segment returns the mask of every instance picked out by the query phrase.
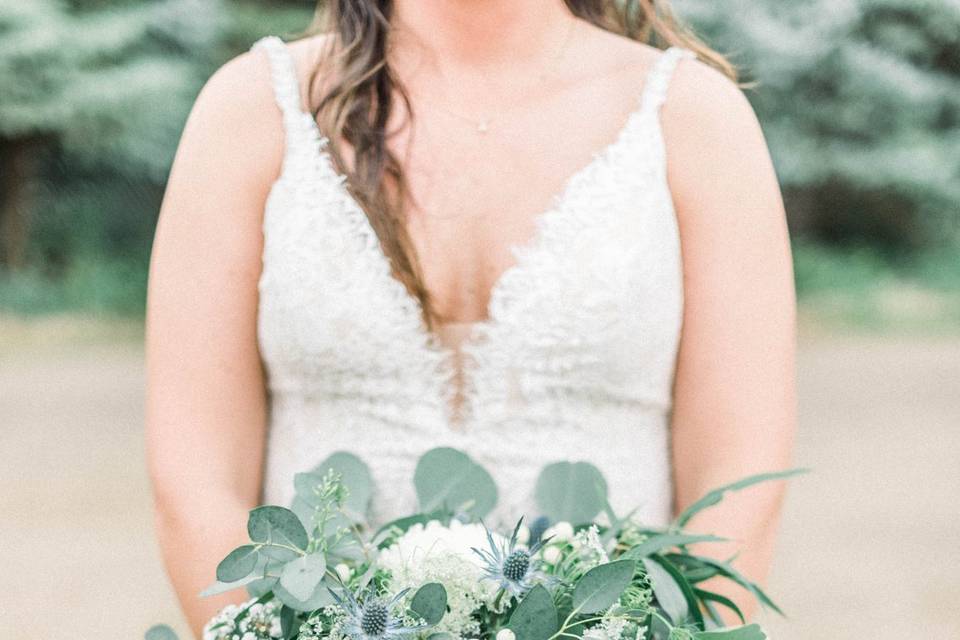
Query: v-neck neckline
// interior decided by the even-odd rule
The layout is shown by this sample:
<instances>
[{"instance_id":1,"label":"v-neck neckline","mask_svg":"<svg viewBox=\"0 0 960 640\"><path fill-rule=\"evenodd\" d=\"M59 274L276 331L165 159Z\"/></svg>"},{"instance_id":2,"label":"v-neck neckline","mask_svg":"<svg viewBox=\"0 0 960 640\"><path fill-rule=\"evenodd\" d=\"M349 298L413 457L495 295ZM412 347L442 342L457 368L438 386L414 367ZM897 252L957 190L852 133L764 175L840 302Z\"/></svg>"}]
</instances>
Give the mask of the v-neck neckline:
<instances>
[{"instance_id":1,"label":"v-neck neckline","mask_svg":"<svg viewBox=\"0 0 960 640\"><path fill-rule=\"evenodd\" d=\"M552 194L548 206L531 216L534 230L528 240L508 246L508 250L514 257L514 262L505 268L495 280L489 291L484 317L477 320L458 323L469 327L458 348L452 348L445 344L435 331L428 328L423 318L422 304L392 273L390 262L379 241L370 243L377 260L387 264L386 276L401 289L405 300L419 315L418 332L428 345L448 359L456 355L458 351L469 353L480 347L484 338L499 326L501 320L499 315L509 283L518 279L525 269L530 255L543 251L548 237L548 227L569 212L567 205L576 189L593 173L607 166L619 150L630 141L632 132L648 113L646 96L654 67L648 73L635 106L628 114L612 140L590 154L589 160L568 176L557 191ZM312 115L301 109L300 114L307 119L319 142L316 150L328 171L335 179L333 187L363 232L378 239L366 213L346 186L346 176L336 170L333 160L327 149L329 139L322 131Z\"/></svg>"},{"instance_id":2,"label":"v-neck neckline","mask_svg":"<svg viewBox=\"0 0 960 640\"><path fill-rule=\"evenodd\" d=\"M277 82L278 99L286 117L302 118L313 140L310 152L321 166L323 174L332 181L331 191L343 205L348 231L357 235L377 273L368 275L382 279L385 287L394 289L396 312L402 314L414 332L411 338L431 355L439 369L439 381L446 422L453 430L463 430L471 421L482 350L493 342L489 337L507 326L508 300L519 296L527 286L536 286L535 282L524 282L524 276L534 268L538 257L551 249L550 240L564 233L550 233L557 227L569 232L563 225L579 225L581 221L573 204L575 193L601 177L603 171L612 171L631 142L638 142L634 132L650 117L659 133L658 107L662 100L664 77L669 77L671 58L687 51L678 47L669 47L653 62L645 75L635 103L611 141L591 153L588 161L569 175L551 197L546 208L531 216L534 231L526 241L513 244L508 248L516 260L499 274L490 289L484 319L458 324L467 325L466 334L455 348L445 344L441 336L426 325L421 303L393 273L390 262L366 213L348 188L346 176L337 171L332 157L326 148L330 141L320 128L315 118L301 103L299 83L295 65L286 44L278 38L266 37L277 64L285 65L288 76Z\"/></svg>"}]
</instances>

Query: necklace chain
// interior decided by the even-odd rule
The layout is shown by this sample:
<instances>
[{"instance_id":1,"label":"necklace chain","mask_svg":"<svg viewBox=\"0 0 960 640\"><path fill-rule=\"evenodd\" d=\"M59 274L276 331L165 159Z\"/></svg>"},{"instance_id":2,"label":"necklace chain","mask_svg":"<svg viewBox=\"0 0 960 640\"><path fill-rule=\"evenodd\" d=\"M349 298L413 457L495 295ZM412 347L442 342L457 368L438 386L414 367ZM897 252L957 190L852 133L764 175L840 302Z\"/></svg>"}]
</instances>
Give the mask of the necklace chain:
<instances>
[{"instance_id":1,"label":"necklace chain","mask_svg":"<svg viewBox=\"0 0 960 640\"><path fill-rule=\"evenodd\" d=\"M478 134L486 134L490 129L491 124L496 118L496 116L490 116L479 119L467 116L452 110L436 101L432 101L431 105L451 115L472 125ZM554 63L561 59L571 40L577 19L570 19L563 42L556 53L549 59L544 68L536 77L536 83L542 82L547 76Z\"/></svg>"}]
</instances>

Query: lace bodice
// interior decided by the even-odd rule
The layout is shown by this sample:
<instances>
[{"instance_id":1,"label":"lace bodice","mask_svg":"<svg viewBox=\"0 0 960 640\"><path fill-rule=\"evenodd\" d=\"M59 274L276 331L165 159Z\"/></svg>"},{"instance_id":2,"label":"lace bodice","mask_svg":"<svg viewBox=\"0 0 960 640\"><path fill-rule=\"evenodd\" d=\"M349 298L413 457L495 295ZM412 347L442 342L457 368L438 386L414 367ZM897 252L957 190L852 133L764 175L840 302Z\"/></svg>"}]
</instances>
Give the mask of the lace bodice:
<instances>
[{"instance_id":1,"label":"lace bodice","mask_svg":"<svg viewBox=\"0 0 960 640\"><path fill-rule=\"evenodd\" d=\"M568 179L548 210L537 216L534 238L513 250L516 260L493 287L486 320L474 324L458 350L443 343L423 323L418 302L394 276L373 229L326 152L327 141L311 115L302 109L295 65L284 42L269 35L252 46L266 53L286 134L282 171L269 193L263 219L263 265L259 283L258 340L267 375L270 406L264 501L288 505L293 495L293 474L310 468L336 450L354 451L371 467L377 487L372 518L377 522L416 511L412 480L416 459L433 446L452 446L464 450L492 473L501 495L493 520L509 521L524 513L535 517L532 497L536 476L543 465L560 460L587 460L599 467L607 479L612 506L622 513L639 506L638 517L650 524L663 524L669 519L672 493L669 458L669 425L674 371L682 317L682 274L678 228L668 185L659 113L674 66L691 51L674 47L661 54L638 93L638 104L615 139Z\"/></svg>"}]
</instances>

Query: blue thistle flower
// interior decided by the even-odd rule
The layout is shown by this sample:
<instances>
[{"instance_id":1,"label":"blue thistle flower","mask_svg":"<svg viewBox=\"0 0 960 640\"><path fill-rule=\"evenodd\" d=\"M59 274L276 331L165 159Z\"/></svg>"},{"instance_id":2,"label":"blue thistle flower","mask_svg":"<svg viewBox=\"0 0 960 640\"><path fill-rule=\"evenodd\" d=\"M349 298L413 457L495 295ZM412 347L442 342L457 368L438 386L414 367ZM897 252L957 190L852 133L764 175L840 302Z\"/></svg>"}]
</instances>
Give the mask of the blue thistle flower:
<instances>
[{"instance_id":1,"label":"blue thistle flower","mask_svg":"<svg viewBox=\"0 0 960 640\"><path fill-rule=\"evenodd\" d=\"M518 598L527 592L536 584L549 581L549 576L540 570L541 562L534 556L548 540L540 540L528 548L517 545L518 533L523 520L522 516L517 523L509 540L498 545L489 529L484 524L490 549L481 550L476 548L471 548L484 562L484 578L497 582L501 589Z\"/></svg>"},{"instance_id":2,"label":"blue thistle flower","mask_svg":"<svg viewBox=\"0 0 960 640\"><path fill-rule=\"evenodd\" d=\"M403 620L392 612L395 607L410 590L406 588L389 599L379 597L369 594L360 603L359 598L348 590L344 589L345 598L340 597L336 592L327 588L345 613L341 628L346 635L353 640L397 640L421 630L429 625L405 626Z\"/></svg>"}]
</instances>

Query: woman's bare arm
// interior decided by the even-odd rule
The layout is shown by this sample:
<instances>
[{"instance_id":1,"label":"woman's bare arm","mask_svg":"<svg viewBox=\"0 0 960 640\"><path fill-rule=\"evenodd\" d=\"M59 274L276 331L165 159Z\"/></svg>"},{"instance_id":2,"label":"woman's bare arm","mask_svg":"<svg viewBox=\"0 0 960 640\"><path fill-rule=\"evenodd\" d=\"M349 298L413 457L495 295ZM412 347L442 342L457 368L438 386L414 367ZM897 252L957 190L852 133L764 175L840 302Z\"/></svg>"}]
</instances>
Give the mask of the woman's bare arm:
<instances>
[{"instance_id":1,"label":"woman's bare arm","mask_svg":"<svg viewBox=\"0 0 960 640\"><path fill-rule=\"evenodd\" d=\"M678 67L663 114L669 161L669 178L680 224L684 267L685 308L676 377L672 435L675 482L675 508L678 512L709 490L751 474L790 467L796 418L795 375L795 298L789 241L781 195L762 131L745 96L732 82L700 62L684 62ZM691 520L690 530L721 535L733 542L699 546L699 551L725 560L739 551L734 567L762 585L771 564L784 487L781 481L775 485L761 485L728 497L718 506ZM748 615L756 610L754 600L737 587L706 582L706 588L712 588L735 600Z\"/></svg>"},{"instance_id":2,"label":"woman's bare arm","mask_svg":"<svg viewBox=\"0 0 960 640\"><path fill-rule=\"evenodd\" d=\"M245 594L239 592L200 599L198 593L214 581L216 564L230 549L246 541L246 512L257 505L261 485L266 416L264 381L256 340L257 283L261 265L261 221L265 199L281 163L283 136L280 116L272 97L269 72L262 53L244 53L220 68L204 86L187 121L170 175L153 246L147 306L147 399L146 408L148 463L154 490L156 525L166 567L192 629L198 634L206 621L223 605L240 600Z\"/></svg>"}]
</instances>

